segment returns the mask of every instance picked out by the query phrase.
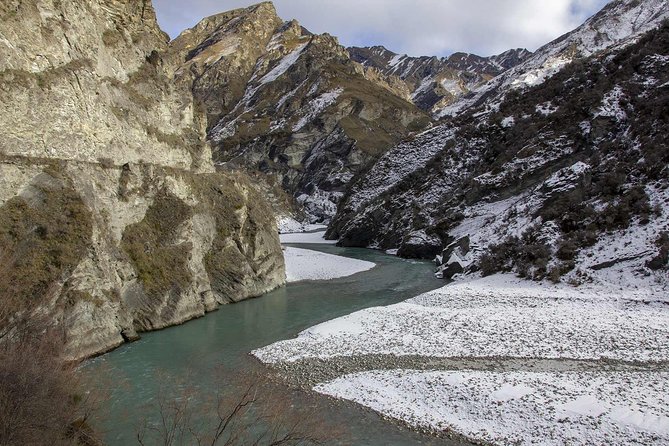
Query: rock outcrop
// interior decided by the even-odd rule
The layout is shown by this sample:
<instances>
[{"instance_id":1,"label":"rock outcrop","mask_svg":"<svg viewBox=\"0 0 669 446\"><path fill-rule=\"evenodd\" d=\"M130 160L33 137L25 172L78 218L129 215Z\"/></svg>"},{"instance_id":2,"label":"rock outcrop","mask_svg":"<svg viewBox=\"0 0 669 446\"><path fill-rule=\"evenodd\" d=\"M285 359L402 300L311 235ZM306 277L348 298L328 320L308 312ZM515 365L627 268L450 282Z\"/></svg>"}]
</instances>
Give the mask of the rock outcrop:
<instances>
[{"instance_id":1,"label":"rock outcrop","mask_svg":"<svg viewBox=\"0 0 669 446\"><path fill-rule=\"evenodd\" d=\"M67 354L73 359L98 354L136 337L136 333L182 323L224 304L262 294L285 283L283 258L271 210L245 174L217 173L206 137L207 118L202 104L193 97L191 80L176 76L168 51L168 38L158 27L150 1L112 0L7 0L0 5L0 297L1 305L12 306L19 312L40 312L62 322Z\"/></svg>"},{"instance_id":2,"label":"rock outcrop","mask_svg":"<svg viewBox=\"0 0 669 446\"><path fill-rule=\"evenodd\" d=\"M352 61L346 50L330 35L314 35L294 21L284 22L279 19L271 2L207 18L195 27L182 33L171 45L172 58L182 64L177 74L179 79L192 79L195 94L206 106L209 136L217 163L262 172L270 183L279 185L298 200L313 221L327 221L335 212L337 203L352 178L387 149L411 133L420 130L430 123L429 116L409 102L365 76L364 68Z\"/></svg>"}]
</instances>

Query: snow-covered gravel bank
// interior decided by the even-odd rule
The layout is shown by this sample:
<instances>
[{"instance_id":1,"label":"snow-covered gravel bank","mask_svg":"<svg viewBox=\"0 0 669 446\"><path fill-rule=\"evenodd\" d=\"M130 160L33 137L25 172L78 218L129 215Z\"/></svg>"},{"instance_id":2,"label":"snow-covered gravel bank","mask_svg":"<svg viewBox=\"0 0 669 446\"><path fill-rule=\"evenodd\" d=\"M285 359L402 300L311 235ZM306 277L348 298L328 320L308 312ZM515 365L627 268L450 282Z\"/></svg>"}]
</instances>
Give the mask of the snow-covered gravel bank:
<instances>
[{"instance_id":1,"label":"snow-covered gravel bank","mask_svg":"<svg viewBox=\"0 0 669 446\"><path fill-rule=\"evenodd\" d=\"M669 445L669 372L580 372L546 373L519 372L507 373L485 372L427 372L404 370L365 372L346 376L315 388L321 393L358 402L377 411L415 426L439 431L453 430L470 438L502 445L520 444L551 445Z\"/></svg>"},{"instance_id":2,"label":"snow-covered gravel bank","mask_svg":"<svg viewBox=\"0 0 669 446\"><path fill-rule=\"evenodd\" d=\"M308 280L326 280L350 276L357 273L369 270L375 267L375 263L308 250L286 247L284 251L286 266L287 283Z\"/></svg>"},{"instance_id":3,"label":"snow-covered gravel bank","mask_svg":"<svg viewBox=\"0 0 669 446\"><path fill-rule=\"evenodd\" d=\"M305 358L322 358L373 354L414 355L437 357L486 357L608 359L628 361L669 361L669 307L662 304L645 304L636 300L627 300L623 294L616 295L607 290L577 289L567 286L544 287L504 276L496 277L451 285L392 306L366 309L307 329L295 339L279 342L253 352L259 359L267 363L293 361Z\"/></svg>"},{"instance_id":4,"label":"snow-covered gravel bank","mask_svg":"<svg viewBox=\"0 0 669 446\"><path fill-rule=\"evenodd\" d=\"M262 362L271 364L281 374L316 366L316 373L301 373L318 392L354 401L418 428L458 433L472 439L499 445L669 445L669 306L662 290L637 286L624 289L589 284L575 289L568 285L536 284L505 275L456 283L391 306L371 308L309 328L295 339L279 342L253 352Z\"/></svg>"}]
</instances>

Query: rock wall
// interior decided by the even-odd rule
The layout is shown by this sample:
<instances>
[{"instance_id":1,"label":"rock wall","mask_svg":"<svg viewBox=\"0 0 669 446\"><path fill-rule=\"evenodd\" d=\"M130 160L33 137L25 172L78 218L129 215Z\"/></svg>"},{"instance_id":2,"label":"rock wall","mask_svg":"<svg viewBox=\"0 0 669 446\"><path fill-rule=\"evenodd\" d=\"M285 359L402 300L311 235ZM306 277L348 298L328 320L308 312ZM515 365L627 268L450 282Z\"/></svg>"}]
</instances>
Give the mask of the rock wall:
<instances>
[{"instance_id":1,"label":"rock wall","mask_svg":"<svg viewBox=\"0 0 669 446\"><path fill-rule=\"evenodd\" d=\"M158 27L150 1L118 0L20 0L0 4L0 268L0 301L18 311L44 312L62 323L68 357L79 358L103 352L136 337L136 333L182 323L224 304L262 294L285 283L285 272L282 254L271 210L245 175L215 172L205 135L206 119L188 81L174 77L175 69L166 53L168 38Z\"/></svg>"}]
</instances>

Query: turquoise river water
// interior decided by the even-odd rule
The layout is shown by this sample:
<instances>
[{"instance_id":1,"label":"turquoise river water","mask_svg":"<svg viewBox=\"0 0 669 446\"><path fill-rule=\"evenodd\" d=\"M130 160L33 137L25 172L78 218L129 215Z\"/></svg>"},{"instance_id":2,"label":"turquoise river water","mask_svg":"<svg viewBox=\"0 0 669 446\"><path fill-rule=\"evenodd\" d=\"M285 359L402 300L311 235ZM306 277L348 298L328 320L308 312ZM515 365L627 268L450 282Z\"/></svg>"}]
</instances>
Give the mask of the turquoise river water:
<instances>
[{"instance_id":1,"label":"turquoise river water","mask_svg":"<svg viewBox=\"0 0 669 446\"><path fill-rule=\"evenodd\" d=\"M263 374L265 369L249 352L277 341L292 338L305 328L367 307L392 304L441 286L443 282L433 278L433 264L401 259L371 250L344 248L326 245L299 245L304 248L371 261L377 264L374 269L346 278L327 281L294 283L259 298L223 307L205 317L177 327L143 335L141 340L90 361L83 368L85 374L108 395L102 408L104 415L96 425L104 434L104 441L111 446L137 445L136 434L140 424L156 422L159 416L158 404L165 392L175 392L180 387L192 387L203 394L224 393L227 378L244 376L256 372ZM298 389L286 390L293 405L306 407L336 434L327 435L332 445L451 445L455 443L420 435L381 418L371 411L350 403L337 401Z\"/></svg>"}]
</instances>

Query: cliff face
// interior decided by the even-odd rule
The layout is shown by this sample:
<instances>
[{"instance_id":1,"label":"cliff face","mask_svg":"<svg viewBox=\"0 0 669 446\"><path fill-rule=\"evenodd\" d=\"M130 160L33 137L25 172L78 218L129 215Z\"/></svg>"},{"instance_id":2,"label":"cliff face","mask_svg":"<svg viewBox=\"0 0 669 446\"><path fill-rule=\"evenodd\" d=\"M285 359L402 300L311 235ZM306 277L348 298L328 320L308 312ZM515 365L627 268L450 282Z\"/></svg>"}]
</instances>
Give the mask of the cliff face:
<instances>
[{"instance_id":1,"label":"cliff face","mask_svg":"<svg viewBox=\"0 0 669 446\"><path fill-rule=\"evenodd\" d=\"M301 203L313 220L329 220L336 210L336 204L353 176L405 136L429 124L429 117L412 104L367 77L362 67L351 60L349 54L333 36L313 35L294 21L284 23L277 16L271 2L211 17L179 36L171 45L172 59L181 64L178 79L192 79L195 94L207 107L209 139L214 147L214 158L218 163L263 172L270 183L278 184Z\"/></svg>"},{"instance_id":2,"label":"cliff face","mask_svg":"<svg viewBox=\"0 0 669 446\"><path fill-rule=\"evenodd\" d=\"M271 210L245 175L216 173L205 136L207 118L193 97L190 80L178 77L167 53L168 38L159 30L150 1L110 0L77 1L73 0L9 0L0 4L0 244L0 302L19 311L46 313L62 323L70 357L84 357L108 350L144 331L167 327L204 314L222 304L260 295L284 283L285 276L282 255Z\"/></svg>"}]
</instances>

